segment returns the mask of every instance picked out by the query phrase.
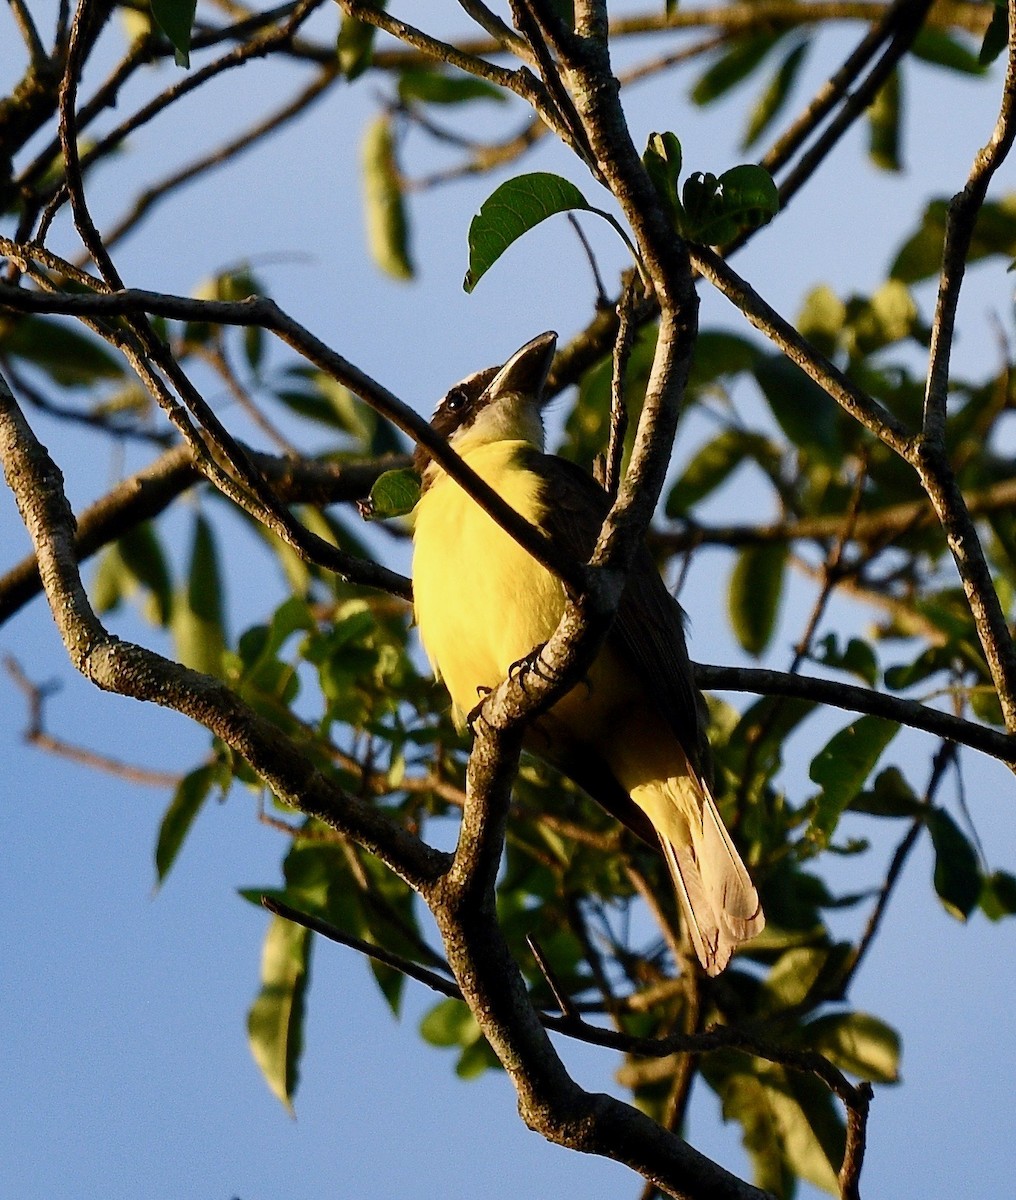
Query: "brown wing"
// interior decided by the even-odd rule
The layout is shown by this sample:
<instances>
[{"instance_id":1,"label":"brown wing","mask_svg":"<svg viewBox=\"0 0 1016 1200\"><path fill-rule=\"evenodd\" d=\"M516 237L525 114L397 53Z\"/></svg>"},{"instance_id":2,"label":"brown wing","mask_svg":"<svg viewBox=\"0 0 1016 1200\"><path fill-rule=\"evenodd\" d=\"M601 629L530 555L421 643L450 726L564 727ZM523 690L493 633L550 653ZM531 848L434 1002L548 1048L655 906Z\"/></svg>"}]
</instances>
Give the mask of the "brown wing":
<instances>
[{"instance_id":1,"label":"brown wing","mask_svg":"<svg viewBox=\"0 0 1016 1200\"><path fill-rule=\"evenodd\" d=\"M703 731L704 703L694 684L685 638L683 610L666 588L647 549L643 545L636 554L609 641L637 674L698 772L708 769L708 752ZM609 507L609 497L580 467L559 457L533 453L525 465L546 480L545 498L547 509L544 523L550 536L569 553L582 561L588 560Z\"/></svg>"}]
</instances>

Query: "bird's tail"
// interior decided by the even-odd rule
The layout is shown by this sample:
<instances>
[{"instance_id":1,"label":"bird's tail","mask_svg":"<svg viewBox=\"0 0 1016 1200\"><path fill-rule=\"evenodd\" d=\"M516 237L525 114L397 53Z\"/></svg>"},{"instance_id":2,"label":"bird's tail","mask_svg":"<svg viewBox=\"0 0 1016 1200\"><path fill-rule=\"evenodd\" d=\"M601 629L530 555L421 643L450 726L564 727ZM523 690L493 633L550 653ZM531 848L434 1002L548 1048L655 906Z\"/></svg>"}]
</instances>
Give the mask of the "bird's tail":
<instances>
[{"instance_id":1,"label":"bird's tail","mask_svg":"<svg viewBox=\"0 0 1016 1200\"><path fill-rule=\"evenodd\" d=\"M698 958L709 975L716 975L725 967L737 946L760 932L765 923L758 894L722 820L709 790L689 772L632 788L631 797L646 813L657 830Z\"/></svg>"}]
</instances>

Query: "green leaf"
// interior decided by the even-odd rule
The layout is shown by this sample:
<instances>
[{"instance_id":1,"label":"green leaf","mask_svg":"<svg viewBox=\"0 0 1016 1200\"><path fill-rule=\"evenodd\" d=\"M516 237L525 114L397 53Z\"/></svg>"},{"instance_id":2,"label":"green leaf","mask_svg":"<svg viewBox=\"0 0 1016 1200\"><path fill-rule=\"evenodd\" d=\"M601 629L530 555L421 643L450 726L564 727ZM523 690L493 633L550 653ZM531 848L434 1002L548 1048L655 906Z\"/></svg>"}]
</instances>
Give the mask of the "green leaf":
<instances>
[{"instance_id":1,"label":"green leaf","mask_svg":"<svg viewBox=\"0 0 1016 1200\"><path fill-rule=\"evenodd\" d=\"M934 884L935 890L947 911L959 920L965 920L979 901L982 889L981 875L975 850L948 812L940 808L929 810L926 818L935 853Z\"/></svg>"},{"instance_id":2,"label":"green leaf","mask_svg":"<svg viewBox=\"0 0 1016 1200\"><path fill-rule=\"evenodd\" d=\"M696 172L686 180L682 190L683 215L679 218L680 232L690 240L707 245L721 245L733 239L740 231L755 229L769 222L779 209L779 194L773 179L765 169L754 164L741 164L730 169L718 177L710 173Z\"/></svg>"},{"instance_id":3,"label":"green leaf","mask_svg":"<svg viewBox=\"0 0 1016 1200\"><path fill-rule=\"evenodd\" d=\"M914 334L918 323L918 309L907 285L899 279L891 278L884 283L868 298L855 298L847 305L848 347L853 353L864 356L904 340Z\"/></svg>"},{"instance_id":4,"label":"green leaf","mask_svg":"<svg viewBox=\"0 0 1016 1200\"><path fill-rule=\"evenodd\" d=\"M768 1097L781 1138L788 1164L797 1175L834 1195L838 1193L838 1172L845 1146L845 1133L829 1091L819 1079L773 1066L764 1075Z\"/></svg>"},{"instance_id":5,"label":"green leaf","mask_svg":"<svg viewBox=\"0 0 1016 1200\"><path fill-rule=\"evenodd\" d=\"M1016 877L1006 871L996 871L984 877L979 903L982 909L989 919L996 921L1006 916L1016 914Z\"/></svg>"},{"instance_id":6,"label":"green leaf","mask_svg":"<svg viewBox=\"0 0 1016 1200\"><path fill-rule=\"evenodd\" d=\"M469 264L463 283L465 292L471 292L485 273L518 238L543 221L558 213L573 210L599 212L590 205L576 186L561 176L545 172L535 172L513 178L500 185L484 202L472 220L468 234Z\"/></svg>"},{"instance_id":7,"label":"green leaf","mask_svg":"<svg viewBox=\"0 0 1016 1200\"><path fill-rule=\"evenodd\" d=\"M846 305L828 285L819 285L808 293L798 316L797 329L824 354L832 355L839 346L846 317Z\"/></svg>"},{"instance_id":8,"label":"green leaf","mask_svg":"<svg viewBox=\"0 0 1016 1200\"><path fill-rule=\"evenodd\" d=\"M929 63L940 66L959 73L978 76L984 74L984 65L977 54L969 46L958 40L942 29L921 28L912 42L911 53L917 58Z\"/></svg>"},{"instance_id":9,"label":"green leaf","mask_svg":"<svg viewBox=\"0 0 1016 1200\"><path fill-rule=\"evenodd\" d=\"M402 280L412 279L414 271L409 255L409 226L395 150L391 119L385 114L380 114L367 125L361 149L361 162L363 178L363 197L369 251L376 264L391 277Z\"/></svg>"},{"instance_id":10,"label":"green leaf","mask_svg":"<svg viewBox=\"0 0 1016 1200\"><path fill-rule=\"evenodd\" d=\"M843 450L838 433L838 407L833 399L799 367L781 354L759 355L754 370L755 377L779 426L792 444L826 462L838 463L842 460Z\"/></svg>"},{"instance_id":11,"label":"green leaf","mask_svg":"<svg viewBox=\"0 0 1016 1200\"><path fill-rule=\"evenodd\" d=\"M305 1001L309 983L312 940L310 930L273 915L263 946L261 974L262 987L248 1014L248 1033L250 1049L270 1088L290 1113L298 1079L299 1062L302 1050Z\"/></svg>"},{"instance_id":12,"label":"green leaf","mask_svg":"<svg viewBox=\"0 0 1016 1200\"><path fill-rule=\"evenodd\" d=\"M896 1031L876 1017L864 1013L849 1012L821 1016L804 1026L803 1035L806 1044L820 1053L839 1068L860 1079L888 1085L899 1081L900 1038Z\"/></svg>"},{"instance_id":13,"label":"green leaf","mask_svg":"<svg viewBox=\"0 0 1016 1200\"><path fill-rule=\"evenodd\" d=\"M29 363L41 370L55 383L65 387L80 387L94 385L97 381L121 379L123 371L118 361L97 338L82 333L60 321L51 318L32 315L15 319L0 321L0 340L6 354Z\"/></svg>"},{"instance_id":14,"label":"green leaf","mask_svg":"<svg viewBox=\"0 0 1016 1200\"><path fill-rule=\"evenodd\" d=\"M224 609L220 569L211 526L200 513L196 518L186 588L177 594L173 609L172 625L177 655L183 664L205 673L221 676L223 672L223 656L226 640L224 625Z\"/></svg>"},{"instance_id":15,"label":"green leaf","mask_svg":"<svg viewBox=\"0 0 1016 1200\"><path fill-rule=\"evenodd\" d=\"M880 757L899 729L898 724L866 714L836 733L813 760L810 767L810 778L823 789L817 799L816 806L807 835L821 846L827 845L844 810L859 792Z\"/></svg>"},{"instance_id":16,"label":"green leaf","mask_svg":"<svg viewBox=\"0 0 1016 1200\"><path fill-rule=\"evenodd\" d=\"M158 887L165 880L196 817L213 786L220 780L221 770L217 764L206 764L189 773L178 784L172 800L161 821L155 853L155 862Z\"/></svg>"},{"instance_id":17,"label":"green leaf","mask_svg":"<svg viewBox=\"0 0 1016 1200\"><path fill-rule=\"evenodd\" d=\"M898 768L891 765L879 773L871 790L859 793L849 805L851 810L869 815L893 818L913 818L925 812L927 806L919 799Z\"/></svg>"},{"instance_id":18,"label":"green leaf","mask_svg":"<svg viewBox=\"0 0 1016 1200\"><path fill-rule=\"evenodd\" d=\"M159 624L165 626L171 618L173 605L172 582L167 564L153 522L145 522L131 530L118 540L117 547L121 560L129 575L150 593L151 601L150 616Z\"/></svg>"},{"instance_id":19,"label":"green leaf","mask_svg":"<svg viewBox=\"0 0 1016 1200\"><path fill-rule=\"evenodd\" d=\"M858 676L871 686L875 686L878 678L878 663L873 647L867 642L855 637L850 638L845 648L841 650L836 635L831 632L818 643L812 657L814 661L833 668L849 672Z\"/></svg>"},{"instance_id":20,"label":"green leaf","mask_svg":"<svg viewBox=\"0 0 1016 1200\"><path fill-rule=\"evenodd\" d=\"M892 276L905 282L915 282L938 273L940 267L948 203L944 200L932 200L926 208L918 229L899 250L891 269ZM967 260L972 263L994 255L1001 255L1011 260L1016 254L1016 193L1009 193L997 201L986 201L979 211Z\"/></svg>"},{"instance_id":21,"label":"green leaf","mask_svg":"<svg viewBox=\"0 0 1016 1200\"><path fill-rule=\"evenodd\" d=\"M1008 7L1006 3L996 0L990 21L985 33L979 52L978 59L981 66L987 66L994 62L998 57L1008 46L1009 32Z\"/></svg>"},{"instance_id":22,"label":"green leaf","mask_svg":"<svg viewBox=\"0 0 1016 1200\"><path fill-rule=\"evenodd\" d=\"M898 172L902 169L901 146L901 77L898 69L894 69L880 88L867 112L869 142L868 147L869 158L876 166L885 171Z\"/></svg>"},{"instance_id":23,"label":"green leaf","mask_svg":"<svg viewBox=\"0 0 1016 1200\"><path fill-rule=\"evenodd\" d=\"M348 81L353 81L371 66L373 46L377 30L371 23L343 14L337 40L337 52L340 71ZM365 6L382 12L386 6L386 0L366 0Z\"/></svg>"},{"instance_id":24,"label":"green leaf","mask_svg":"<svg viewBox=\"0 0 1016 1200\"><path fill-rule=\"evenodd\" d=\"M458 71L441 71L422 68L413 68L402 71L399 76L398 87L399 98L405 103L415 102L450 105L480 100L487 100L499 103L506 103L508 98L505 92L492 83Z\"/></svg>"},{"instance_id":25,"label":"green leaf","mask_svg":"<svg viewBox=\"0 0 1016 1200\"><path fill-rule=\"evenodd\" d=\"M722 54L709 66L692 87L691 96L694 103L701 106L710 103L726 93L749 75L761 62L782 35L767 33L740 39L734 43L733 48Z\"/></svg>"},{"instance_id":26,"label":"green leaf","mask_svg":"<svg viewBox=\"0 0 1016 1200\"><path fill-rule=\"evenodd\" d=\"M368 498L357 503L357 507L362 517L367 521L384 520L406 515L414 509L420 497L421 485L419 473L409 467L383 472L377 479L371 488Z\"/></svg>"},{"instance_id":27,"label":"green leaf","mask_svg":"<svg viewBox=\"0 0 1016 1200\"><path fill-rule=\"evenodd\" d=\"M677 189L682 163L681 143L672 132L654 133L650 134L642 159L643 163L656 191L672 220L676 220L680 206Z\"/></svg>"},{"instance_id":28,"label":"green leaf","mask_svg":"<svg viewBox=\"0 0 1016 1200\"><path fill-rule=\"evenodd\" d=\"M783 1009L794 1008L804 1003L822 976L826 974L832 955L832 948L828 946L788 948L777 960L764 983L765 1000L761 1003L766 1012L774 1013Z\"/></svg>"},{"instance_id":29,"label":"green leaf","mask_svg":"<svg viewBox=\"0 0 1016 1200\"><path fill-rule=\"evenodd\" d=\"M733 472L744 460L748 452L746 435L740 429L726 429L699 449L675 483L666 500L666 515L673 518L682 517L697 503L726 481Z\"/></svg>"},{"instance_id":30,"label":"green leaf","mask_svg":"<svg viewBox=\"0 0 1016 1200\"><path fill-rule=\"evenodd\" d=\"M432 1045L440 1047L462 1046L471 1044L479 1034L478 1026L468 1008L463 1001L448 997L442 1000L423 1017L420 1026L420 1033L424 1040Z\"/></svg>"},{"instance_id":31,"label":"green leaf","mask_svg":"<svg viewBox=\"0 0 1016 1200\"><path fill-rule=\"evenodd\" d=\"M753 369L759 352L757 346L751 341L738 335L716 329L705 329L700 332L695 343L689 381L689 389L700 390L721 379L738 375Z\"/></svg>"},{"instance_id":32,"label":"green leaf","mask_svg":"<svg viewBox=\"0 0 1016 1200\"><path fill-rule=\"evenodd\" d=\"M177 65L189 68L189 54L191 33L196 7L196 0L151 0L152 15L175 49L175 57Z\"/></svg>"},{"instance_id":33,"label":"green leaf","mask_svg":"<svg viewBox=\"0 0 1016 1200\"><path fill-rule=\"evenodd\" d=\"M730 582L728 596L728 606L731 623L740 644L745 651L757 657L768 647L774 632L783 591L787 551L786 546L781 544L747 546L739 553Z\"/></svg>"},{"instance_id":34,"label":"green leaf","mask_svg":"<svg viewBox=\"0 0 1016 1200\"><path fill-rule=\"evenodd\" d=\"M802 41L796 45L785 55L752 109L742 143L742 148L747 149L755 143L776 119L783 110L792 89L799 75L810 45L809 41Z\"/></svg>"}]
</instances>

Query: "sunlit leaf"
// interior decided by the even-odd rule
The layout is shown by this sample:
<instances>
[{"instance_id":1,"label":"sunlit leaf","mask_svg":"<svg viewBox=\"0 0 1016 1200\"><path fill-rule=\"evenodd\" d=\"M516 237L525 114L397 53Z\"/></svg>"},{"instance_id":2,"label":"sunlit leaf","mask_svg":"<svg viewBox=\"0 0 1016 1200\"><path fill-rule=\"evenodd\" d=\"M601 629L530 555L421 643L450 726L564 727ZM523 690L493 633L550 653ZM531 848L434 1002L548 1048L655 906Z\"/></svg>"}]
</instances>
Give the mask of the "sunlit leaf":
<instances>
[{"instance_id":1,"label":"sunlit leaf","mask_svg":"<svg viewBox=\"0 0 1016 1200\"><path fill-rule=\"evenodd\" d=\"M310 930L273 915L269 925L262 952L261 989L248 1014L248 1034L251 1051L271 1090L290 1112L298 1081L299 1062L302 1051L305 998L309 983L312 940Z\"/></svg>"},{"instance_id":2,"label":"sunlit leaf","mask_svg":"<svg viewBox=\"0 0 1016 1200\"><path fill-rule=\"evenodd\" d=\"M803 1032L806 1044L820 1053L841 1069L858 1078L872 1082L887 1084L898 1082L899 1075L900 1039L897 1032L879 1019L866 1013L848 1012L821 1016L805 1025Z\"/></svg>"},{"instance_id":3,"label":"sunlit leaf","mask_svg":"<svg viewBox=\"0 0 1016 1200\"><path fill-rule=\"evenodd\" d=\"M383 472L372 486L368 497L356 506L365 520L384 520L406 515L412 511L420 497L420 476L414 469L406 468Z\"/></svg>"},{"instance_id":4,"label":"sunlit leaf","mask_svg":"<svg viewBox=\"0 0 1016 1200\"><path fill-rule=\"evenodd\" d=\"M797 319L797 327L801 334L809 339L819 350L827 355L833 354L838 347L846 317L846 305L828 285L818 285L807 294Z\"/></svg>"},{"instance_id":5,"label":"sunlit leaf","mask_svg":"<svg viewBox=\"0 0 1016 1200\"><path fill-rule=\"evenodd\" d=\"M386 273L396 279L407 280L413 277L414 271L409 254L409 226L398 165L396 160L391 118L381 113L368 124L362 143L361 154L364 205L368 245L373 261Z\"/></svg>"}]
</instances>

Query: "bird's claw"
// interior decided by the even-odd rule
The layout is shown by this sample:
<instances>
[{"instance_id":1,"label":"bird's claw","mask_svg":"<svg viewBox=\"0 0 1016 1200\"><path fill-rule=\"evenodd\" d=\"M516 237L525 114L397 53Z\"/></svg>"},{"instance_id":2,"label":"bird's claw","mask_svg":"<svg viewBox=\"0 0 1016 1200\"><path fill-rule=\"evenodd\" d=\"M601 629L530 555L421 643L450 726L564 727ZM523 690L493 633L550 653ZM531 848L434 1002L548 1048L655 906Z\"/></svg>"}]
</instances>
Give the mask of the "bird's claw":
<instances>
[{"instance_id":1,"label":"bird's claw","mask_svg":"<svg viewBox=\"0 0 1016 1200\"><path fill-rule=\"evenodd\" d=\"M466 725L469 730L471 735L475 736L476 732L476 724L481 719L483 705L486 699L494 689L483 685L477 685L476 691L479 698L478 703L471 709L466 718Z\"/></svg>"},{"instance_id":2,"label":"bird's claw","mask_svg":"<svg viewBox=\"0 0 1016 1200\"><path fill-rule=\"evenodd\" d=\"M547 672L546 665L542 659L542 653L546 646L545 642L537 645L527 654L510 665L508 672L508 678L513 679L527 671L532 671L540 678L548 682L552 682L554 677Z\"/></svg>"}]
</instances>

